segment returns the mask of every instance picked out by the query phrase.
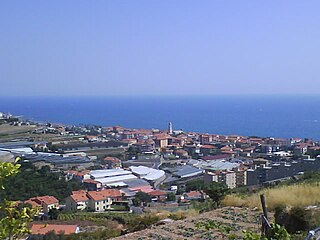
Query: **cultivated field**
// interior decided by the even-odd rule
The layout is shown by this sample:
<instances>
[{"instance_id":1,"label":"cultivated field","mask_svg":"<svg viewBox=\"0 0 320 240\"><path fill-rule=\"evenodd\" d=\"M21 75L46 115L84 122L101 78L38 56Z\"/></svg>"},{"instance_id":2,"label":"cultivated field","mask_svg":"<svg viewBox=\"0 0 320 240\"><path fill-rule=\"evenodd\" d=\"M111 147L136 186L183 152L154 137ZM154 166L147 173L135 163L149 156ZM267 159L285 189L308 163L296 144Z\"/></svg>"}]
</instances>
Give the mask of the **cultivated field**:
<instances>
[{"instance_id":1,"label":"cultivated field","mask_svg":"<svg viewBox=\"0 0 320 240\"><path fill-rule=\"evenodd\" d=\"M246 229L247 230L259 231L260 227L259 222L259 216L260 212L254 211L247 208L227 207L219 209L198 215L199 216L190 217L184 220L174 221L174 222L159 226L155 226L138 232L128 234L120 237L114 238L118 240L122 239L131 240L170 240L189 239L187 240L196 239L228 239L227 235L233 234L238 237L242 236L242 231Z\"/></svg>"},{"instance_id":2,"label":"cultivated field","mask_svg":"<svg viewBox=\"0 0 320 240\"><path fill-rule=\"evenodd\" d=\"M14 134L25 133L33 130L36 129L36 126L32 125L26 126L28 125L22 126L14 126L7 124L4 124L0 125L0 134Z\"/></svg>"}]
</instances>

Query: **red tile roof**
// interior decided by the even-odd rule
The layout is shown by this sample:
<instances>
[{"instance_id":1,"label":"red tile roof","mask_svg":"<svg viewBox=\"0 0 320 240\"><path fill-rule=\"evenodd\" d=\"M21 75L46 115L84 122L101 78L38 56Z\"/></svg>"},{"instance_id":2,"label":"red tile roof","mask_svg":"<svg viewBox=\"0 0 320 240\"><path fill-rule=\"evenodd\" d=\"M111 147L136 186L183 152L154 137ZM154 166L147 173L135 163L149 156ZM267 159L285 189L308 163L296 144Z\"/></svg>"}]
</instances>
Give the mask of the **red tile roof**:
<instances>
[{"instance_id":1,"label":"red tile roof","mask_svg":"<svg viewBox=\"0 0 320 240\"><path fill-rule=\"evenodd\" d=\"M185 194L189 197L201 197L202 195L203 194L199 191L191 191Z\"/></svg>"},{"instance_id":2,"label":"red tile roof","mask_svg":"<svg viewBox=\"0 0 320 240\"><path fill-rule=\"evenodd\" d=\"M142 186L130 188L128 189L135 192L141 191L142 192L148 193L154 191L154 189L149 185L145 186Z\"/></svg>"},{"instance_id":3,"label":"red tile roof","mask_svg":"<svg viewBox=\"0 0 320 240\"><path fill-rule=\"evenodd\" d=\"M97 191L89 191L87 194L87 196L95 201L99 201L104 200L108 198L112 198L121 197L122 195L120 191L116 189L103 189L105 190Z\"/></svg>"},{"instance_id":4,"label":"red tile roof","mask_svg":"<svg viewBox=\"0 0 320 240\"><path fill-rule=\"evenodd\" d=\"M37 234L44 235L48 233L49 232L53 231L57 234L63 233L66 235L74 233L76 233L78 226L76 225L64 225L46 224L33 224L31 228L31 233L35 235Z\"/></svg>"},{"instance_id":5,"label":"red tile roof","mask_svg":"<svg viewBox=\"0 0 320 240\"><path fill-rule=\"evenodd\" d=\"M36 202L37 201L34 201L30 199L28 200L27 200L23 203L28 204L30 204L32 208L37 208L41 207L41 204Z\"/></svg>"},{"instance_id":6,"label":"red tile roof","mask_svg":"<svg viewBox=\"0 0 320 240\"><path fill-rule=\"evenodd\" d=\"M154 191L147 193L151 196L160 196L167 195L167 192L166 191L158 190L154 190Z\"/></svg>"},{"instance_id":7,"label":"red tile roof","mask_svg":"<svg viewBox=\"0 0 320 240\"><path fill-rule=\"evenodd\" d=\"M106 157L102 160L111 162L116 163L121 163L121 160L115 157Z\"/></svg>"},{"instance_id":8,"label":"red tile roof","mask_svg":"<svg viewBox=\"0 0 320 240\"><path fill-rule=\"evenodd\" d=\"M202 145L201 148L206 149L215 149L218 148L212 145Z\"/></svg>"},{"instance_id":9,"label":"red tile roof","mask_svg":"<svg viewBox=\"0 0 320 240\"><path fill-rule=\"evenodd\" d=\"M31 204L33 206L39 206L43 203L47 204L48 205L55 204L59 204L58 198L57 200L54 196L36 196L38 197L34 197L27 200L24 202Z\"/></svg>"},{"instance_id":10,"label":"red tile roof","mask_svg":"<svg viewBox=\"0 0 320 240\"><path fill-rule=\"evenodd\" d=\"M89 200L86 194L86 191L82 190L78 190L80 191L73 191L71 196L70 194L70 197L76 202L80 202L87 201Z\"/></svg>"},{"instance_id":11,"label":"red tile roof","mask_svg":"<svg viewBox=\"0 0 320 240\"><path fill-rule=\"evenodd\" d=\"M86 179L82 182L87 183L98 184L101 183L92 179Z\"/></svg>"},{"instance_id":12,"label":"red tile roof","mask_svg":"<svg viewBox=\"0 0 320 240\"><path fill-rule=\"evenodd\" d=\"M76 170L71 170L66 173L77 176L82 177L90 172L90 170L85 170L81 172L75 171Z\"/></svg>"}]
</instances>

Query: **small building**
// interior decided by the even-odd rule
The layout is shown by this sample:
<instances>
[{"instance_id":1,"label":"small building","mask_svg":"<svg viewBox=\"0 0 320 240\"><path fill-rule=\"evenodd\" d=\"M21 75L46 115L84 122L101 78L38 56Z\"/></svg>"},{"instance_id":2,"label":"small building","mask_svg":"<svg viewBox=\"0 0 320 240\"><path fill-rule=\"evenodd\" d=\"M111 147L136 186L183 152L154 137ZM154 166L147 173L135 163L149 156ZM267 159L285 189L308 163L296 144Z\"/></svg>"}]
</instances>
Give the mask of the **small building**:
<instances>
[{"instance_id":1,"label":"small building","mask_svg":"<svg viewBox=\"0 0 320 240\"><path fill-rule=\"evenodd\" d=\"M39 197L34 197L27 200L23 203L29 204L33 207L39 207L42 209L43 213L48 214L49 210L52 209L58 209L59 207L59 201L53 196L37 196Z\"/></svg>"},{"instance_id":2,"label":"small building","mask_svg":"<svg viewBox=\"0 0 320 240\"><path fill-rule=\"evenodd\" d=\"M86 170L79 172L80 171L70 170L66 172L66 179L69 180L73 179L82 183L85 179L90 179L89 170Z\"/></svg>"},{"instance_id":3,"label":"small building","mask_svg":"<svg viewBox=\"0 0 320 240\"><path fill-rule=\"evenodd\" d=\"M203 192L199 191L192 191L185 193L182 195L184 200L190 200L188 201L195 200L200 200L205 198L205 194Z\"/></svg>"},{"instance_id":4,"label":"small building","mask_svg":"<svg viewBox=\"0 0 320 240\"><path fill-rule=\"evenodd\" d=\"M102 160L104 161L102 162L106 164L108 168L120 168L122 167L121 160L115 157L106 157Z\"/></svg>"},{"instance_id":5,"label":"small building","mask_svg":"<svg viewBox=\"0 0 320 240\"><path fill-rule=\"evenodd\" d=\"M167 198L167 192L165 191L159 190L156 190L152 191L148 193L151 197L152 201L165 201Z\"/></svg>"},{"instance_id":6,"label":"small building","mask_svg":"<svg viewBox=\"0 0 320 240\"><path fill-rule=\"evenodd\" d=\"M84 187L88 190L91 191L97 191L102 189L103 187L101 182L91 179L85 179L83 182Z\"/></svg>"}]
</instances>

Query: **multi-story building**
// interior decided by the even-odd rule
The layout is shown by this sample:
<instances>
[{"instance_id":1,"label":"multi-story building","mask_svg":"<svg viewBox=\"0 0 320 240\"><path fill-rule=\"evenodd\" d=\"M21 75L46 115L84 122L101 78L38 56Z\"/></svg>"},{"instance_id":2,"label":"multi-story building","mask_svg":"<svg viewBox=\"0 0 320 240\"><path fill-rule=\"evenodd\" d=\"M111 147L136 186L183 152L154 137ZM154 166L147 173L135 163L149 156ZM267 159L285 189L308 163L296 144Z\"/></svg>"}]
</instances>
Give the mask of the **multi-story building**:
<instances>
[{"instance_id":1,"label":"multi-story building","mask_svg":"<svg viewBox=\"0 0 320 240\"><path fill-rule=\"evenodd\" d=\"M225 170L227 171L206 171L205 175L204 176L204 181L207 183L212 181L226 184L231 189L236 187L237 186L236 179L236 173L237 172Z\"/></svg>"},{"instance_id":2,"label":"multi-story building","mask_svg":"<svg viewBox=\"0 0 320 240\"><path fill-rule=\"evenodd\" d=\"M87 196L87 195L86 191L82 190L78 190L80 191L73 191L71 196L70 194L70 196L66 198L66 210L68 211L72 211L83 210L87 209L89 199Z\"/></svg>"},{"instance_id":3,"label":"multi-story building","mask_svg":"<svg viewBox=\"0 0 320 240\"><path fill-rule=\"evenodd\" d=\"M89 198L88 205L88 209L99 212L101 212L111 208L112 203L116 201L121 201L122 199L122 195L120 191L115 189L104 189L106 190L96 191L91 191L87 192L87 197Z\"/></svg>"},{"instance_id":4,"label":"multi-story building","mask_svg":"<svg viewBox=\"0 0 320 240\"><path fill-rule=\"evenodd\" d=\"M307 158L309 159L305 159L288 163L283 163L265 164L259 165L247 170L247 185L253 185L264 184L262 183L277 181L291 177L307 171L313 171L320 170L320 159L313 159Z\"/></svg>"},{"instance_id":5,"label":"multi-story building","mask_svg":"<svg viewBox=\"0 0 320 240\"><path fill-rule=\"evenodd\" d=\"M236 177L236 187L239 187L247 185L247 170L245 169L239 169L241 170L237 170L235 171Z\"/></svg>"},{"instance_id":6,"label":"multi-story building","mask_svg":"<svg viewBox=\"0 0 320 240\"><path fill-rule=\"evenodd\" d=\"M70 196L66 198L66 210L71 211L81 211L86 209L94 211L101 212L108 210L106 209L111 209L111 205L115 202L123 200L122 199L122 194L119 190L113 189L104 189L106 190L96 191L89 191L87 192L83 190L75 191L74 190Z\"/></svg>"}]
</instances>

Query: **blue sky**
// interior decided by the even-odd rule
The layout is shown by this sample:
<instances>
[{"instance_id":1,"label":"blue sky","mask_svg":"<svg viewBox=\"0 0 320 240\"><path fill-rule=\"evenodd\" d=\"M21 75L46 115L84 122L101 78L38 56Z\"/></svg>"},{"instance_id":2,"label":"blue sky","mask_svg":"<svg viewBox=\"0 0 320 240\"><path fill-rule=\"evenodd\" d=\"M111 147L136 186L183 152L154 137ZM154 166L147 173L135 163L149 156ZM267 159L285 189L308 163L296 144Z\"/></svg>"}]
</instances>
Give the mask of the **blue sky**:
<instances>
[{"instance_id":1,"label":"blue sky","mask_svg":"<svg viewBox=\"0 0 320 240\"><path fill-rule=\"evenodd\" d=\"M248 94L320 94L320 1L275 0L263 1L235 0L231 1L217 0L160 0L145 0L57 1L30 0L26 1L9 0L0 2L0 90L2 96L28 95L33 96L88 96L133 95L193 95Z\"/></svg>"}]
</instances>

